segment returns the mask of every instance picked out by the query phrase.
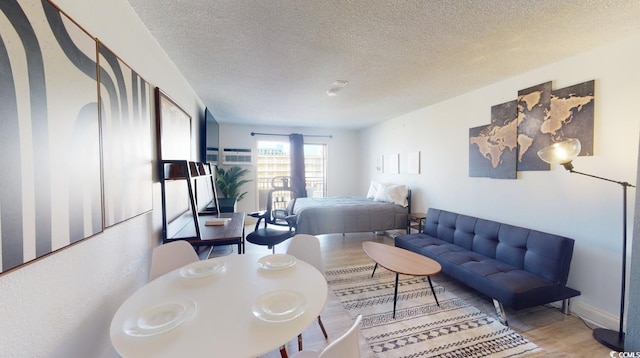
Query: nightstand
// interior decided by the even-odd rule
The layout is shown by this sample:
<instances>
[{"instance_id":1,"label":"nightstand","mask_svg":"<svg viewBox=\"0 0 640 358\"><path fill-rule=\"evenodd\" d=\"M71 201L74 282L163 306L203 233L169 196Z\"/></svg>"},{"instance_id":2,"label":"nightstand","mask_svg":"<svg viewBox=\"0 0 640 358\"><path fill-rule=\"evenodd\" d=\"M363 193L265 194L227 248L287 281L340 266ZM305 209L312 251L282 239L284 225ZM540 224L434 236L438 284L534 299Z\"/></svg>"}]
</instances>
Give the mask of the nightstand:
<instances>
[{"instance_id":1,"label":"nightstand","mask_svg":"<svg viewBox=\"0 0 640 358\"><path fill-rule=\"evenodd\" d=\"M424 221L426 218L426 213L421 213L417 212L415 213L409 213L408 216L408 220L407 224L406 231L407 234L411 233L411 228L418 230L418 232L422 232L424 225Z\"/></svg>"}]
</instances>

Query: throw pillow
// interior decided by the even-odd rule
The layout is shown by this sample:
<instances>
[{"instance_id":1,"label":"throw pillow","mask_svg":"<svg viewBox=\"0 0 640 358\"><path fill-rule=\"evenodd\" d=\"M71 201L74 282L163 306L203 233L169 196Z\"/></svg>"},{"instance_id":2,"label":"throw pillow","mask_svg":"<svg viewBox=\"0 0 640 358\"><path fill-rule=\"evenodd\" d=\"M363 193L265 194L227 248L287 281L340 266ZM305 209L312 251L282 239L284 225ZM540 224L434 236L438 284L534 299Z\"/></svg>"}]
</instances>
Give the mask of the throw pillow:
<instances>
[{"instance_id":1,"label":"throw pillow","mask_svg":"<svg viewBox=\"0 0 640 358\"><path fill-rule=\"evenodd\" d=\"M405 207L408 206L407 197L408 193L408 189L406 185L392 184L388 184L380 187L376 194L374 198L375 201L388 202Z\"/></svg>"},{"instance_id":2,"label":"throw pillow","mask_svg":"<svg viewBox=\"0 0 640 358\"><path fill-rule=\"evenodd\" d=\"M369 199L374 199L376 195L382 184L376 181L372 181L370 185L369 189L366 196Z\"/></svg>"}]
</instances>

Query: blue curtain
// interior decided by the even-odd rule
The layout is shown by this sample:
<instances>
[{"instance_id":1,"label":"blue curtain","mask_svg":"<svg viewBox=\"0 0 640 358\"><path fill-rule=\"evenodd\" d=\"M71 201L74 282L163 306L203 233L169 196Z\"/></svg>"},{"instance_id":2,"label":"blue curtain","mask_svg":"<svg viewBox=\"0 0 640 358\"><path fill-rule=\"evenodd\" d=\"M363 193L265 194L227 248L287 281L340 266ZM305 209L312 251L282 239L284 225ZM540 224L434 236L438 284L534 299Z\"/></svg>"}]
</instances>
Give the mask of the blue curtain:
<instances>
[{"instance_id":1,"label":"blue curtain","mask_svg":"<svg viewBox=\"0 0 640 358\"><path fill-rule=\"evenodd\" d=\"M304 138L302 134L293 133L289 136L290 140L291 156L290 154L291 168L291 186L295 194L296 198L303 197L307 197L305 177L304 150Z\"/></svg>"}]
</instances>

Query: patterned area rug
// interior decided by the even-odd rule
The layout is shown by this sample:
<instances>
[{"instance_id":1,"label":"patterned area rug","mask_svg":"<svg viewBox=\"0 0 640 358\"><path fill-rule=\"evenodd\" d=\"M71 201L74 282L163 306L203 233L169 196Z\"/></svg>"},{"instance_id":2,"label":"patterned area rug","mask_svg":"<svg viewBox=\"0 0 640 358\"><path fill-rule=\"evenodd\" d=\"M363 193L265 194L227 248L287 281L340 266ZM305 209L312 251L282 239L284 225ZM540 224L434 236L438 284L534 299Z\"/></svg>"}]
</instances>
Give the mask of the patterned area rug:
<instances>
[{"instance_id":1,"label":"patterned area rug","mask_svg":"<svg viewBox=\"0 0 640 358\"><path fill-rule=\"evenodd\" d=\"M378 357L514 357L523 356L538 350L537 346L495 319L456 297L434 282L434 287L440 306L437 306L426 277L417 277L400 275L396 316L392 319L395 274L381 267L377 269L374 278L370 278L374 264L361 266L353 266L326 271L326 277L330 286L345 308L354 318L358 313L363 315L361 333Z\"/></svg>"}]
</instances>

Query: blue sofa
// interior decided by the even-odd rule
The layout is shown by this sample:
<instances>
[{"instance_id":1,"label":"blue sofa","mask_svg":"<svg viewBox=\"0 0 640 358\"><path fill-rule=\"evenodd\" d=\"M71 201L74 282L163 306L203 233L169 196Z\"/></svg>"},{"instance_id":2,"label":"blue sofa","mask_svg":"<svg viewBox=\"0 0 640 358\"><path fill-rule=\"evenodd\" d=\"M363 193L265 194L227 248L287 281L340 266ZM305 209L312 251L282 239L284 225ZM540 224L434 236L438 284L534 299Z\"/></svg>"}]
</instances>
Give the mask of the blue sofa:
<instances>
[{"instance_id":1,"label":"blue sofa","mask_svg":"<svg viewBox=\"0 0 640 358\"><path fill-rule=\"evenodd\" d=\"M564 313L568 313L568 304L571 297L578 296L580 292L566 286L574 244L573 239L497 222L432 208L428 210L423 231L396 237L395 242L396 246L424 255L440 263L445 274L493 299L497 311L504 323L507 323L504 306L516 310L562 300Z\"/></svg>"}]
</instances>

